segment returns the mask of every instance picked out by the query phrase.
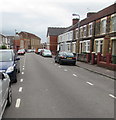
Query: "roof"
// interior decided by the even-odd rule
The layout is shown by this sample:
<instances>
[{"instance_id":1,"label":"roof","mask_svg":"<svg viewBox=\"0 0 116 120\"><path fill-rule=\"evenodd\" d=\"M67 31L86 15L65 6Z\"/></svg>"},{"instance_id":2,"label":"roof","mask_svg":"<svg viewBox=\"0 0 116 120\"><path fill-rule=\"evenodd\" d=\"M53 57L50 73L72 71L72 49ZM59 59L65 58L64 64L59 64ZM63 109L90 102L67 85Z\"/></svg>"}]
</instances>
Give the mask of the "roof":
<instances>
[{"instance_id":1,"label":"roof","mask_svg":"<svg viewBox=\"0 0 116 120\"><path fill-rule=\"evenodd\" d=\"M47 36L49 35L50 36L57 36L63 33L64 33L64 31L68 28L61 28L57 27L59 28L55 27L48 27Z\"/></svg>"},{"instance_id":2,"label":"roof","mask_svg":"<svg viewBox=\"0 0 116 120\"><path fill-rule=\"evenodd\" d=\"M99 19L107 16L112 14L116 13L116 8L115 10L116 6L116 3L115 3L110 6L100 11L93 15L91 15L91 16L84 19L80 22L80 26L85 25L83 24L87 24L91 22Z\"/></svg>"},{"instance_id":3,"label":"roof","mask_svg":"<svg viewBox=\"0 0 116 120\"><path fill-rule=\"evenodd\" d=\"M22 35L35 38L40 39L41 39L41 38L31 33L26 32L22 31L19 33L18 34L18 35Z\"/></svg>"}]
</instances>

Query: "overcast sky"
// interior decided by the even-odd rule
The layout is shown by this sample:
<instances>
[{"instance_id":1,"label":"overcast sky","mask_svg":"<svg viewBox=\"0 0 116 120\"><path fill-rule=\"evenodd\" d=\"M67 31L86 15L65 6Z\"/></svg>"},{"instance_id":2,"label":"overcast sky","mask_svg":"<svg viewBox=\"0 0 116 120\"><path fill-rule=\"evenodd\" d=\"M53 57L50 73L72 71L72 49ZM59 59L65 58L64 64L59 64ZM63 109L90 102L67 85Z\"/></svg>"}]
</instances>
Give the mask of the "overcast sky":
<instances>
[{"instance_id":1,"label":"overcast sky","mask_svg":"<svg viewBox=\"0 0 116 120\"><path fill-rule=\"evenodd\" d=\"M1 27L0 32L1 33L5 35L14 35L15 33L15 29L19 32L24 31L32 33L38 36L42 39L42 43L46 41L47 28L50 27L67 27L71 25L72 23L72 13L79 14L81 19L81 20L87 17L86 16L87 12L97 12L111 5L116 1L114 0L0 0L0 29Z\"/></svg>"}]
</instances>

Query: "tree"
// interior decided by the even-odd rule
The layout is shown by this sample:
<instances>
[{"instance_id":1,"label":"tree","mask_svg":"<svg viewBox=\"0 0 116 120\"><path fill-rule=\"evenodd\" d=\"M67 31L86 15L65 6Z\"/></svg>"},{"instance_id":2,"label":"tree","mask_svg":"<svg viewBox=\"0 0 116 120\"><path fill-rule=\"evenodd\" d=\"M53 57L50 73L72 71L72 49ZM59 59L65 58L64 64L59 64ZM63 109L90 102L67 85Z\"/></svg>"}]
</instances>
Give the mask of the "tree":
<instances>
[{"instance_id":1,"label":"tree","mask_svg":"<svg viewBox=\"0 0 116 120\"><path fill-rule=\"evenodd\" d=\"M2 45L1 44L0 49L6 49L8 48L4 45Z\"/></svg>"}]
</instances>

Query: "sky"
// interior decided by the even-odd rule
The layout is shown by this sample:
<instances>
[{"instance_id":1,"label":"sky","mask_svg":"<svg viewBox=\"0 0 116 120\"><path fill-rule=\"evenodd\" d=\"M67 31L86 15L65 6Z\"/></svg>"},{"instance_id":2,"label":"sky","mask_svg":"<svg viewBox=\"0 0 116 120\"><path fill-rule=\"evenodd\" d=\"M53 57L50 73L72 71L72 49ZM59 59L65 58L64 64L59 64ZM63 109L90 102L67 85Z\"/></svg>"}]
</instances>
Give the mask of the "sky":
<instances>
[{"instance_id":1,"label":"sky","mask_svg":"<svg viewBox=\"0 0 116 120\"><path fill-rule=\"evenodd\" d=\"M34 34L41 38L42 42L46 42L47 38L46 39L47 29L49 27L67 27L71 25L72 23L72 18L73 18L72 14L77 14L79 15L81 20L85 18L86 18L87 12L97 12L113 4L116 0L0 0L0 33L4 34L5 35L15 35L15 30L18 32L24 31L27 32Z\"/></svg>"}]
</instances>

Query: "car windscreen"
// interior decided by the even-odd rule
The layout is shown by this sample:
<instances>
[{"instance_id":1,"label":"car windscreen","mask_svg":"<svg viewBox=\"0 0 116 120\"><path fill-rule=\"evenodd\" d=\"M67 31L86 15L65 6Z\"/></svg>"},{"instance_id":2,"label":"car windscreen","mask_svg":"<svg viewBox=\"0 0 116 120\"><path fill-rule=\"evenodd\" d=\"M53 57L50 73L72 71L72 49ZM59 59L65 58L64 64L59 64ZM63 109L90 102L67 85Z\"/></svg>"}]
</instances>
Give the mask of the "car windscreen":
<instances>
[{"instance_id":1,"label":"car windscreen","mask_svg":"<svg viewBox=\"0 0 116 120\"><path fill-rule=\"evenodd\" d=\"M72 53L63 52L62 54L61 52L61 56L70 57L74 57L74 54Z\"/></svg>"},{"instance_id":2,"label":"car windscreen","mask_svg":"<svg viewBox=\"0 0 116 120\"><path fill-rule=\"evenodd\" d=\"M10 51L0 51L0 62L8 62L13 61L13 53Z\"/></svg>"},{"instance_id":3,"label":"car windscreen","mask_svg":"<svg viewBox=\"0 0 116 120\"><path fill-rule=\"evenodd\" d=\"M51 52L50 50L44 50L44 52L48 53L52 53Z\"/></svg>"}]
</instances>

